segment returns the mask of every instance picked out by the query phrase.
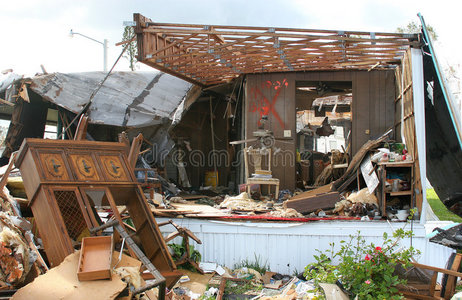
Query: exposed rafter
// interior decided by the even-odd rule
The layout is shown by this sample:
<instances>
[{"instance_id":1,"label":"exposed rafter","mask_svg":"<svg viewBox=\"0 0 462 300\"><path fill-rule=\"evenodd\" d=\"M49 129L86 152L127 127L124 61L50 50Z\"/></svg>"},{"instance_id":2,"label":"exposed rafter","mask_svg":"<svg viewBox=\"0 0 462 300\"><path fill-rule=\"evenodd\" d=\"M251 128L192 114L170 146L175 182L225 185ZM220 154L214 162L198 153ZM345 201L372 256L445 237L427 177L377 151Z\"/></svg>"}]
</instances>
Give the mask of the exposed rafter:
<instances>
[{"instance_id":1,"label":"exposed rafter","mask_svg":"<svg viewBox=\"0 0 462 300\"><path fill-rule=\"evenodd\" d=\"M155 23L139 14L134 14L138 46L138 60L157 69L202 86L227 82L242 74L276 72L332 70L383 68L394 67L399 64L404 53L409 46L419 46L418 35L410 34L368 32L255 27Z\"/></svg>"}]
</instances>

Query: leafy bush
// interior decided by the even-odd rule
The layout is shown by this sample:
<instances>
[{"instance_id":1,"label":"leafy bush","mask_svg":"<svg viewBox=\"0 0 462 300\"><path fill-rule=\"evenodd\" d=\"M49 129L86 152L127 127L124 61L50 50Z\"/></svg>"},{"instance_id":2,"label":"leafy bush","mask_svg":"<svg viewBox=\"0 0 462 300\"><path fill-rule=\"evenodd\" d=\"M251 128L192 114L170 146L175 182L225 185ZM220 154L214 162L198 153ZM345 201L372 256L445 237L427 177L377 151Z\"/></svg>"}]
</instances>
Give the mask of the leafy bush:
<instances>
[{"instance_id":1,"label":"leafy bush","mask_svg":"<svg viewBox=\"0 0 462 300\"><path fill-rule=\"evenodd\" d=\"M397 286L407 284L406 280L398 277L395 273L395 269L399 265L406 269L410 266L410 258L420 252L412 247L408 248L401 248L398 242L404 238L412 236L412 231L406 231L403 229L398 229L393 234L391 239L386 232L383 235L383 242L381 246L377 246L372 243L368 244L358 231L357 235L351 236L348 241L341 241L340 251L334 252L334 244L330 243L331 249L324 252L317 250L321 255L315 256L316 262L308 265L305 269L304 275L308 280L313 279L317 287L320 282L334 283L339 281L348 292L360 299L402 299L402 297L398 292ZM338 265L334 266L332 261L339 260Z\"/></svg>"}]
</instances>

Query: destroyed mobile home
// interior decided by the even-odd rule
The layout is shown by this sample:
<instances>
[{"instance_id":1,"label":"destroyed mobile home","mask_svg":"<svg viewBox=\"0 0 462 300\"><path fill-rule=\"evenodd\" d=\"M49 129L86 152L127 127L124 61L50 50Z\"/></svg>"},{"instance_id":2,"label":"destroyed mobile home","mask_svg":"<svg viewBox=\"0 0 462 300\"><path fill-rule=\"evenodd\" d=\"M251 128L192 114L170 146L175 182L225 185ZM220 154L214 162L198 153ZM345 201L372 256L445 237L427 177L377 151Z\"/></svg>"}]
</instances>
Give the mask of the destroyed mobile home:
<instances>
[{"instance_id":1,"label":"destroyed mobile home","mask_svg":"<svg viewBox=\"0 0 462 300\"><path fill-rule=\"evenodd\" d=\"M53 296L68 298L76 287L80 294L112 299L122 295L144 295L150 299L168 297L178 298L187 292L175 286L185 272L178 267L186 265L200 273L215 272L221 276L208 276L206 284L214 281L220 299L231 282L254 276L277 291L259 296L307 297L313 287L299 279L270 273L248 275L254 271L229 269L240 261L260 257L266 261L270 270L284 274L291 274L312 262L317 249L322 251L359 230L371 241L378 241L383 233L412 224L414 237L404 240L422 251L420 262L443 267L453 249L429 243L424 230L428 206L425 195L427 174L439 195L453 211L459 207L461 146L460 122L454 112L424 27L423 34L376 33L155 23L139 14L134 14L138 60L161 71L156 73L116 72L109 75L99 72L66 74L56 73L23 78L10 74L0 85L3 115L10 115L11 120L4 142L2 178L0 182L2 205L0 243L0 281L3 289L22 288L13 296L18 299L49 297L50 284L63 283ZM452 176L440 176L444 169ZM335 287L323 286L326 292ZM200 296L190 292L191 299ZM454 284L445 291L453 292Z\"/></svg>"}]
</instances>

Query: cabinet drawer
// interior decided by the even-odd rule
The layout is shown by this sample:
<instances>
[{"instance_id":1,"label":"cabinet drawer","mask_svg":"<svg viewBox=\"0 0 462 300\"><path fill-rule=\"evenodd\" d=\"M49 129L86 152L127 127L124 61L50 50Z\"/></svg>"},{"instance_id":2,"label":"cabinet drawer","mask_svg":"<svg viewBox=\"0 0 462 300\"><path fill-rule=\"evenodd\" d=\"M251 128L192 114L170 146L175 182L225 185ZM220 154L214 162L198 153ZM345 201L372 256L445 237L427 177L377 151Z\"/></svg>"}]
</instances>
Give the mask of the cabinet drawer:
<instances>
[{"instance_id":1,"label":"cabinet drawer","mask_svg":"<svg viewBox=\"0 0 462 300\"><path fill-rule=\"evenodd\" d=\"M93 156L89 153L69 153L69 158L72 170L77 180L82 181L100 181L102 177L100 176L99 171L97 167L97 164Z\"/></svg>"},{"instance_id":2,"label":"cabinet drawer","mask_svg":"<svg viewBox=\"0 0 462 300\"><path fill-rule=\"evenodd\" d=\"M45 180L56 181L69 181L71 177L70 176L67 167L65 163L65 159L62 151L46 151L48 152L37 151L38 155L39 156L44 177Z\"/></svg>"},{"instance_id":3,"label":"cabinet drawer","mask_svg":"<svg viewBox=\"0 0 462 300\"><path fill-rule=\"evenodd\" d=\"M131 179L121 157L118 155L108 155L100 154L99 157L102 167L104 173L107 181L130 181Z\"/></svg>"}]
</instances>

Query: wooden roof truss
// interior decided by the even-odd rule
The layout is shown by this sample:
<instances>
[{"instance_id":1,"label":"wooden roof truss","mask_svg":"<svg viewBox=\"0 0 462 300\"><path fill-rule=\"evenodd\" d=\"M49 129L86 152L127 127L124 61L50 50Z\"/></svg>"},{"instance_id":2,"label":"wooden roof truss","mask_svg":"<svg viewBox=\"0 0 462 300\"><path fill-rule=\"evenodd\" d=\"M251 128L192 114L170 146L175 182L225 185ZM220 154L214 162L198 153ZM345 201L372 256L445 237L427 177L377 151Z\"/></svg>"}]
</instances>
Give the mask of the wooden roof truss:
<instances>
[{"instance_id":1,"label":"wooden roof truss","mask_svg":"<svg viewBox=\"0 0 462 300\"><path fill-rule=\"evenodd\" d=\"M408 46L419 46L418 34L378 33L345 31L255 27L155 23L139 14L134 14L135 26L138 49L138 60L155 68L201 86L206 86L228 82L242 74L274 72L331 70L387 68L398 66Z\"/></svg>"}]
</instances>

